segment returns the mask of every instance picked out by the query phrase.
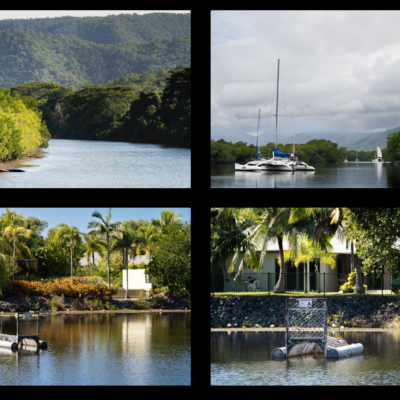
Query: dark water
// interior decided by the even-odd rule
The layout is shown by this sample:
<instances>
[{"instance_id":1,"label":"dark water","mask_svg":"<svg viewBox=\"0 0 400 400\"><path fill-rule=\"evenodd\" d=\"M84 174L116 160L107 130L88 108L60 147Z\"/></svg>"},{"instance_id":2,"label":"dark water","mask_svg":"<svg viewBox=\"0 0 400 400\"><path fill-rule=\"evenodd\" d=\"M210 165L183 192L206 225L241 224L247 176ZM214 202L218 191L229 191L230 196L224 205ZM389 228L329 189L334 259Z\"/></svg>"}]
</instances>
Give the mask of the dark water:
<instances>
[{"instance_id":1,"label":"dark water","mask_svg":"<svg viewBox=\"0 0 400 400\"><path fill-rule=\"evenodd\" d=\"M21 167L26 173L0 173L0 188L190 188L191 160L191 150L152 144L138 144L119 142L53 139L49 141L46 157L25 163L38 167Z\"/></svg>"},{"instance_id":2,"label":"dark water","mask_svg":"<svg viewBox=\"0 0 400 400\"><path fill-rule=\"evenodd\" d=\"M311 164L315 169L315 171L299 171L295 172L277 171L263 171L257 172L234 171L234 164L229 164L211 165L211 187L214 188L400 188L400 168L394 166L390 163L354 162L347 163L331 164L319 163Z\"/></svg>"},{"instance_id":3,"label":"dark water","mask_svg":"<svg viewBox=\"0 0 400 400\"><path fill-rule=\"evenodd\" d=\"M191 313L179 313L109 314L56 315L40 318L40 337L48 342L48 350L20 350L16 352L0 347L0 384L5 385L191 385ZM15 334L15 317L4 317L3 333Z\"/></svg>"},{"instance_id":4,"label":"dark water","mask_svg":"<svg viewBox=\"0 0 400 400\"><path fill-rule=\"evenodd\" d=\"M340 335L349 343L361 343L364 347L364 354L344 359L326 359L323 354L315 356L307 355L279 360L272 360L271 353L274 348L284 346L284 332L230 332L211 332L211 385L362 385L400 385L400 332L341 332ZM340 337L338 333L329 335Z\"/></svg>"}]
</instances>

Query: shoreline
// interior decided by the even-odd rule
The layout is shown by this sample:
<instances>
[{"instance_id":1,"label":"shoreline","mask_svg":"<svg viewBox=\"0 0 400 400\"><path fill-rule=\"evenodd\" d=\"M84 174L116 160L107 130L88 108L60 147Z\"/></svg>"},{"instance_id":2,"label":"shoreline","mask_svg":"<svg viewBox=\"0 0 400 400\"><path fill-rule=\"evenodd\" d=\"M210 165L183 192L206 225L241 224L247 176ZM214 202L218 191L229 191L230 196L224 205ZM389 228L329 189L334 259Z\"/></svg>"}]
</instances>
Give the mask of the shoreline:
<instances>
[{"instance_id":1,"label":"shoreline","mask_svg":"<svg viewBox=\"0 0 400 400\"><path fill-rule=\"evenodd\" d=\"M45 315L68 314L81 314L96 313L100 314L113 313L152 313L156 312L158 313L161 311L158 309L151 310L105 310L104 312L101 310L95 310L91 311L87 310L72 311L45 311L39 313ZM4 312L0 314L0 318L3 317L15 316L18 313L14 312L12 313L10 312ZM191 310L167 310L161 309L162 313L170 312L174 313L175 312L191 312ZM30 311L25 311L28 312Z\"/></svg>"},{"instance_id":2,"label":"shoreline","mask_svg":"<svg viewBox=\"0 0 400 400\"><path fill-rule=\"evenodd\" d=\"M45 157L45 154L44 149L40 148L38 149L37 149L33 155L24 157L24 158L8 161L4 162L0 162L0 169L7 169L5 170L13 169L21 167L33 167L33 165L24 165L23 163L37 159L39 159Z\"/></svg>"},{"instance_id":3,"label":"shoreline","mask_svg":"<svg viewBox=\"0 0 400 400\"><path fill-rule=\"evenodd\" d=\"M284 332L287 329L283 327L284 328L228 328L211 328L211 332L219 332L240 331L280 331ZM400 332L400 328L394 328L396 329L390 328L345 328L340 330L340 332L382 332L395 331ZM335 328L333 329L328 329L327 332L339 332L339 328Z\"/></svg>"}]
</instances>

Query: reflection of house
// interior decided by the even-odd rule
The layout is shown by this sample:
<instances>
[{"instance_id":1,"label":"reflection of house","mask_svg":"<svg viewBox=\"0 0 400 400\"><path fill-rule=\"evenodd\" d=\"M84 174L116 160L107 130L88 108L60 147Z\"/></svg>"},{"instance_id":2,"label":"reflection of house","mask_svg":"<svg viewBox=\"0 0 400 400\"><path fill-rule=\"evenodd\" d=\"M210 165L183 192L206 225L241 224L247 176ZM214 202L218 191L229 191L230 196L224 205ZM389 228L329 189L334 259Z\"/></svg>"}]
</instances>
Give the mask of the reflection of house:
<instances>
[{"instance_id":1,"label":"reflection of house","mask_svg":"<svg viewBox=\"0 0 400 400\"><path fill-rule=\"evenodd\" d=\"M336 237L330 242L336 255L336 264L334 268L329 265L316 260L310 263L300 264L297 268L290 262L285 263L286 276L285 277L286 282L285 285L287 291L298 291L303 292L306 285L307 291L321 292L339 292L339 287L348 280L348 275L351 271L351 251L350 246L346 249L346 243L341 241ZM233 274L228 273L228 276L224 278L222 274L214 278L214 291L232 292L246 290L249 277L257 279L256 286L260 291L272 291L279 278L280 267L278 263L279 251L278 242L270 242L267 247L267 253L263 264L263 268L257 272L247 266L244 269L242 275L238 280L233 281L241 261L242 257L238 257ZM391 290L391 286L392 280L389 274L385 275L383 279L377 279L376 274L369 274L363 277L363 283L368 286L368 292L387 290ZM226 268L228 272L234 253L225 261ZM289 250L287 241L283 241L283 250ZM384 266L384 272L388 273L388 267Z\"/></svg>"}]
</instances>

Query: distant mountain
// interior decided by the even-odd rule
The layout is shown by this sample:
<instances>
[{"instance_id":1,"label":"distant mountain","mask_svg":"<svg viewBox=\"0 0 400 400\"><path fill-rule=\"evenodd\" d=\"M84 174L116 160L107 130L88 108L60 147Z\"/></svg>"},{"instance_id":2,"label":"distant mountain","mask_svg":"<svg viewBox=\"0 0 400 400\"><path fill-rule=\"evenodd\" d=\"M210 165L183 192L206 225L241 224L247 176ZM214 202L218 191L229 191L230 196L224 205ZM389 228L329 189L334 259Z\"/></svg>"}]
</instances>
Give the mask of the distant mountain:
<instances>
[{"instance_id":1,"label":"distant mountain","mask_svg":"<svg viewBox=\"0 0 400 400\"><path fill-rule=\"evenodd\" d=\"M376 133L370 133L348 132L343 133L335 132L313 132L299 133L295 135L295 144L304 144L314 139L322 139L329 140L338 144L338 147L345 147L349 150L368 151L375 150L377 145L382 149L387 147L387 136L392 133L400 131L400 125L399 127ZM256 144L256 136L251 135L241 132L218 126L213 126L211 129L211 136L212 140L216 140L223 139L235 143L238 141L246 142L248 144ZM275 132L270 129L260 135L259 139L262 146L270 142L275 142ZM278 143L287 144L292 142L291 136L284 136L285 132L278 131Z\"/></svg>"},{"instance_id":2,"label":"distant mountain","mask_svg":"<svg viewBox=\"0 0 400 400\"><path fill-rule=\"evenodd\" d=\"M375 150L377 145L382 149L387 147L387 138L389 134L400 131L400 126L395 128L394 128L378 133L374 133L367 137L362 140L358 140L350 143L346 146L349 149L363 151L368 151Z\"/></svg>"}]
</instances>

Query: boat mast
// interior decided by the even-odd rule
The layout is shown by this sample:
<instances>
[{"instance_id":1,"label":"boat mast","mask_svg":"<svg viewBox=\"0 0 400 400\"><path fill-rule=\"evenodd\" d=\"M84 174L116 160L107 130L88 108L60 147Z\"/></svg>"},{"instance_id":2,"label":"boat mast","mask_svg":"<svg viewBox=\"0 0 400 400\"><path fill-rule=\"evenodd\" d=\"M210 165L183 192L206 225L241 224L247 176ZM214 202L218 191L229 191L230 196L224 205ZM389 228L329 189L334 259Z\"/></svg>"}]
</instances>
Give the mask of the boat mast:
<instances>
[{"instance_id":1,"label":"boat mast","mask_svg":"<svg viewBox=\"0 0 400 400\"><path fill-rule=\"evenodd\" d=\"M279 57L278 59L278 65L277 82L277 93L276 110L276 134L275 149L277 145L277 134L278 116L278 106L279 88Z\"/></svg>"},{"instance_id":2,"label":"boat mast","mask_svg":"<svg viewBox=\"0 0 400 400\"><path fill-rule=\"evenodd\" d=\"M258 146L258 134L259 130L260 116L260 108L259 110L259 116L258 125L257 136L256 149L255 160L259 159L258 158L257 152Z\"/></svg>"}]
</instances>

